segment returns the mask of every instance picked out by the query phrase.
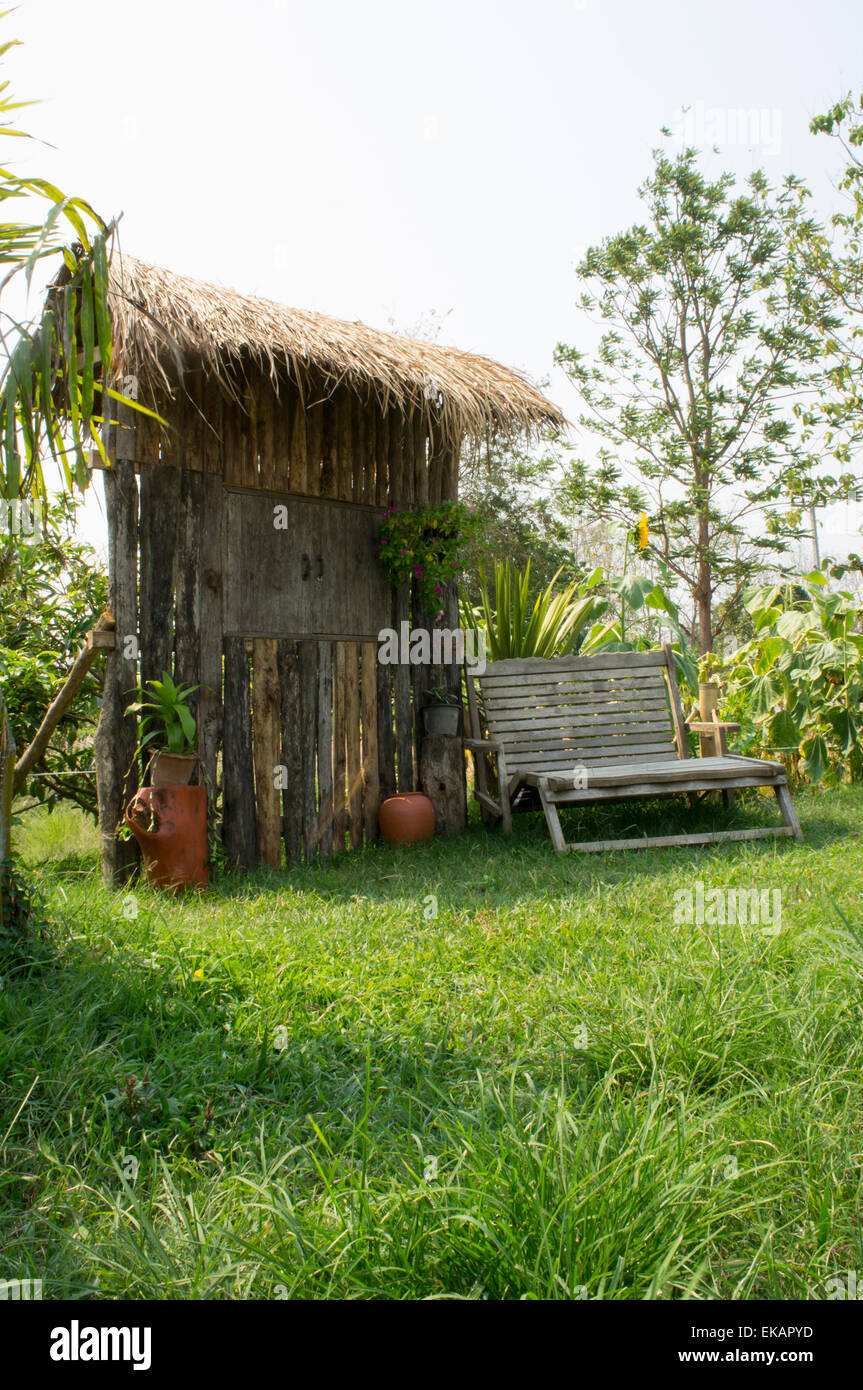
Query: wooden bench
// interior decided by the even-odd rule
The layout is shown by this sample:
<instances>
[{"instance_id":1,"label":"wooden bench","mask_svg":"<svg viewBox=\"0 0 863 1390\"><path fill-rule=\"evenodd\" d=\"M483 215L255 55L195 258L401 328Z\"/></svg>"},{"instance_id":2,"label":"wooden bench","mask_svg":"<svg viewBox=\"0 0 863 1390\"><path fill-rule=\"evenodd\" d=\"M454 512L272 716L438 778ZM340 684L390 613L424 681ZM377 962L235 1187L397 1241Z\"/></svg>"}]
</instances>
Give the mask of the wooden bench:
<instances>
[{"instance_id":1,"label":"wooden bench","mask_svg":"<svg viewBox=\"0 0 863 1390\"><path fill-rule=\"evenodd\" d=\"M687 728L714 736L716 748L725 748L724 733L730 727L713 720L709 725L684 719L671 648L648 652L612 653L590 657L503 660L489 665L482 676L466 675L471 735L465 742L475 761L475 795L488 815L501 820L505 833L512 833L512 799L521 786L536 788L555 850L594 851L708 843L783 835L803 839L782 764L725 752L713 756L690 758ZM783 822L782 826L583 842L566 845L558 814L558 806L688 794L692 806L700 795L720 791L727 807L735 790L748 787L769 787L775 792ZM498 800L490 793L485 754L496 761Z\"/></svg>"}]
</instances>

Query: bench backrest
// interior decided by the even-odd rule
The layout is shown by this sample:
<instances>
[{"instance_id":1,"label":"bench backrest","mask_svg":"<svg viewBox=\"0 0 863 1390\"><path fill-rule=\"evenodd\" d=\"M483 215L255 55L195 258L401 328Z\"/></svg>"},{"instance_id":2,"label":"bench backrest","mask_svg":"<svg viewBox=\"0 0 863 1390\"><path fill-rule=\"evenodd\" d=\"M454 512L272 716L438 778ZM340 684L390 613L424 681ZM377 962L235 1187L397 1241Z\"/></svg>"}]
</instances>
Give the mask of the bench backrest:
<instances>
[{"instance_id":1,"label":"bench backrest","mask_svg":"<svg viewBox=\"0 0 863 1390\"><path fill-rule=\"evenodd\" d=\"M537 773L605 763L664 761L689 754L671 650L665 649L642 653L611 653L589 657L507 660L490 664L478 681L483 717L488 736L504 744L509 769L520 768ZM473 701L472 718L479 718Z\"/></svg>"}]
</instances>

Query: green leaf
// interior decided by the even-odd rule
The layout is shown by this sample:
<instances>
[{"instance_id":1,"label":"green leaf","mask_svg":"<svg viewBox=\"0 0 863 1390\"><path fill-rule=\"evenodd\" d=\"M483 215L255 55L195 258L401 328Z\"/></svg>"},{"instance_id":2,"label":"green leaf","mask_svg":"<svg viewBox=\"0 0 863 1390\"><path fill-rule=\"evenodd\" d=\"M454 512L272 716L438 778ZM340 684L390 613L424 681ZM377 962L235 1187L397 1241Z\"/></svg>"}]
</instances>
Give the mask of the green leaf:
<instances>
[{"instance_id":1,"label":"green leaf","mask_svg":"<svg viewBox=\"0 0 863 1390\"><path fill-rule=\"evenodd\" d=\"M805 772L810 781L817 784L829 769L829 751L826 739L822 735L816 734L804 741L801 748L805 761Z\"/></svg>"}]
</instances>

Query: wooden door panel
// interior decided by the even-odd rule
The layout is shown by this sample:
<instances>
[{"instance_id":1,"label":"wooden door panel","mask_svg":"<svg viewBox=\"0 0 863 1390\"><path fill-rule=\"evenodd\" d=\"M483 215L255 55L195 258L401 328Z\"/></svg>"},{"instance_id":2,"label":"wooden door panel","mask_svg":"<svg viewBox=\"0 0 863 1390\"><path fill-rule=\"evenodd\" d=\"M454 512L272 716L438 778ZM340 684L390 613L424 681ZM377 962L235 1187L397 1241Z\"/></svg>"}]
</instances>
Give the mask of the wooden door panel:
<instances>
[{"instance_id":1,"label":"wooden door panel","mask_svg":"<svg viewBox=\"0 0 863 1390\"><path fill-rule=\"evenodd\" d=\"M390 625L391 591L387 575L373 553L383 510L327 500L308 499L256 490L227 489L225 510L224 591L224 632L228 635L376 640L381 629ZM275 526L276 508L286 509L277 516L287 525Z\"/></svg>"}]
</instances>

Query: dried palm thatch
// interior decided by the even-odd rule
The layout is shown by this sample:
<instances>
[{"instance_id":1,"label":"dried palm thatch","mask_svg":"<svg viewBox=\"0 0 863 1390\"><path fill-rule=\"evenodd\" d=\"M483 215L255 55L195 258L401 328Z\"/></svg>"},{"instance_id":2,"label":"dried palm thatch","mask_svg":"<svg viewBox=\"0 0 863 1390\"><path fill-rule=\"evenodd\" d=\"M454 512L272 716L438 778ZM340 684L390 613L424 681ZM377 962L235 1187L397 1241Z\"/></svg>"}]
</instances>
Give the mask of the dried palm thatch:
<instances>
[{"instance_id":1,"label":"dried palm thatch","mask_svg":"<svg viewBox=\"0 0 863 1390\"><path fill-rule=\"evenodd\" d=\"M239 386L252 370L268 375L276 389L285 378L295 381L304 395L346 385L364 399L376 398L382 409L421 410L444 436L454 439L520 432L530 435L566 424L560 411L522 374L481 356L392 334L228 290L142 262L116 250L111 263L111 308L113 323L113 375L136 375L142 390L160 394L175 389L185 365L196 361L232 395L239 396Z\"/></svg>"}]
</instances>

